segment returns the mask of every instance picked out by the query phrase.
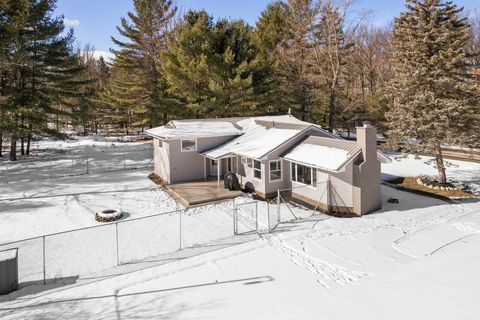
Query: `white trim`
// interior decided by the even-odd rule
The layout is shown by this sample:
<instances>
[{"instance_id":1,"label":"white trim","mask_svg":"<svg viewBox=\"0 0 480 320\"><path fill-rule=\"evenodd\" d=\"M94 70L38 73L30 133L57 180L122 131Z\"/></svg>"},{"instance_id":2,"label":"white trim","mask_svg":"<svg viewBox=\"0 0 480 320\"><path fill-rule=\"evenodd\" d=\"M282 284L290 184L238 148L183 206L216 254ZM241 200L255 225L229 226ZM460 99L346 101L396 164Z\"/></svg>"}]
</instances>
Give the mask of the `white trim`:
<instances>
[{"instance_id":1,"label":"white trim","mask_svg":"<svg viewBox=\"0 0 480 320\"><path fill-rule=\"evenodd\" d=\"M268 166L269 182L274 182L283 181L283 166L282 159L278 159L276 160L271 160L268 162ZM276 171L280 171L280 179L276 179L272 180L271 177L271 172L272 172L270 164L273 162L279 162L280 164L280 169L278 170L274 170L276 173Z\"/></svg>"},{"instance_id":2,"label":"white trim","mask_svg":"<svg viewBox=\"0 0 480 320\"><path fill-rule=\"evenodd\" d=\"M319 169L308 165L306 165L299 163L294 162L290 162L290 175L292 172L292 166L295 165L295 172L294 170L295 176L295 181L292 176L290 180L295 183L303 185L312 189L318 190L318 173L316 178L317 182L317 186L314 186L313 183L313 173L314 169L317 173ZM297 167L299 164L300 166L310 168L310 174L311 184L307 184L302 182L296 181L298 180L297 178L298 172Z\"/></svg>"},{"instance_id":3,"label":"white trim","mask_svg":"<svg viewBox=\"0 0 480 320\"><path fill-rule=\"evenodd\" d=\"M259 181L263 181L263 176L264 176L262 168L262 162L259 160L255 160L251 159L252 161L252 167L253 179ZM256 169L255 166L255 161L260 163L260 169ZM260 171L260 178L255 177L255 173L256 171Z\"/></svg>"},{"instance_id":4,"label":"white trim","mask_svg":"<svg viewBox=\"0 0 480 320\"><path fill-rule=\"evenodd\" d=\"M181 152L196 152L198 148L197 142L198 143L197 139L196 138L194 139L180 139L180 142ZM184 150L183 145L183 141L194 141L195 143L195 149L193 150Z\"/></svg>"}]
</instances>

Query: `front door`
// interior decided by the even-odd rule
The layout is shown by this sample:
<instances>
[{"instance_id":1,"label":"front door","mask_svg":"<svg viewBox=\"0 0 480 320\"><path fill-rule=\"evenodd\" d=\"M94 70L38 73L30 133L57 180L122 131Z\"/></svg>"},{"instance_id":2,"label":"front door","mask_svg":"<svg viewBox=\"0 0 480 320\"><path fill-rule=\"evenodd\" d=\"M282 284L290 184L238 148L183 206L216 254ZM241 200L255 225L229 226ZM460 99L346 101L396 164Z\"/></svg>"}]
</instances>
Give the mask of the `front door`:
<instances>
[{"instance_id":1,"label":"front door","mask_svg":"<svg viewBox=\"0 0 480 320\"><path fill-rule=\"evenodd\" d=\"M210 176L218 176L218 161L216 160L211 159L210 162Z\"/></svg>"}]
</instances>

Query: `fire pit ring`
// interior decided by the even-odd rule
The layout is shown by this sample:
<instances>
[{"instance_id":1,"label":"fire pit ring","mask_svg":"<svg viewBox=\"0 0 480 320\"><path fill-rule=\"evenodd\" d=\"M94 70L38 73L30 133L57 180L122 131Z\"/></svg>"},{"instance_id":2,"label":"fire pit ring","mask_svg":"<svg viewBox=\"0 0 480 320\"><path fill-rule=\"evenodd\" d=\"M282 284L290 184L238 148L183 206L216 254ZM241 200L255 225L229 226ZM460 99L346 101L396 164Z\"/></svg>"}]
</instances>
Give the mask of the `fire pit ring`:
<instances>
[{"instance_id":1,"label":"fire pit ring","mask_svg":"<svg viewBox=\"0 0 480 320\"><path fill-rule=\"evenodd\" d=\"M118 220L122 217L123 213L121 209L105 209L100 211L95 214L95 219L99 222L112 222Z\"/></svg>"}]
</instances>

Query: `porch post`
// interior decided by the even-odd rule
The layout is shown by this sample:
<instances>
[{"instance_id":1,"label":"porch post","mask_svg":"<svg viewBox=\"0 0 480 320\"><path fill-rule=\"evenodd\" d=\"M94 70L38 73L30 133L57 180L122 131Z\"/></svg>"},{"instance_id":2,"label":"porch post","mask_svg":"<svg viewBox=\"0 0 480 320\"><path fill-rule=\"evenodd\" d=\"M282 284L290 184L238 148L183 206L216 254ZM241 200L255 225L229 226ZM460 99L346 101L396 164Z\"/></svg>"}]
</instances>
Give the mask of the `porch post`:
<instances>
[{"instance_id":1,"label":"porch post","mask_svg":"<svg viewBox=\"0 0 480 320\"><path fill-rule=\"evenodd\" d=\"M206 156L205 158L204 156L204 179L206 182L207 178L207 174L206 170L207 164L206 166L207 160Z\"/></svg>"},{"instance_id":2,"label":"porch post","mask_svg":"<svg viewBox=\"0 0 480 320\"><path fill-rule=\"evenodd\" d=\"M222 159L218 159L217 162L217 172L218 186L216 187L220 188L220 182L221 162Z\"/></svg>"}]
</instances>

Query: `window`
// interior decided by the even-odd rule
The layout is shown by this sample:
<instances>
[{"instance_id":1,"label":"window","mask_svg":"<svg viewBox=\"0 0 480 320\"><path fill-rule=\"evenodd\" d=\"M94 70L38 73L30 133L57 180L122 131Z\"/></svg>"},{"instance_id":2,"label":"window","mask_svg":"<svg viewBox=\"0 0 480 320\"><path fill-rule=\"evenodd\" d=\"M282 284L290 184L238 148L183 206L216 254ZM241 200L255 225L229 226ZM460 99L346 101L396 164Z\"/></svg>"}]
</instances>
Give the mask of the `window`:
<instances>
[{"instance_id":1,"label":"window","mask_svg":"<svg viewBox=\"0 0 480 320\"><path fill-rule=\"evenodd\" d=\"M281 160L272 160L274 161L270 161L270 181L282 180Z\"/></svg>"},{"instance_id":2,"label":"window","mask_svg":"<svg viewBox=\"0 0 480 320\"><path fill-rule=\"evenodd\" d=\"M195 140L183 140L182 138L181 143L182 152L196 151L197 149L197 141Z\"/></svg>"},{"instance_id":3,"label":"window","mask_svg":"<svg viewBox=\"0 0 480 320\"><path fill-rule=\"evenodd\" d=\"M309 167L293 163L292 164L291 166L292 170L292 175L291 179L296 182L315 187L317 186L317 170L314 168Z\"/></svg>"},{"instance_id":4,"label":"window","mask_svg":"<svg viewBox=\"0 0 480 320\"><path fill-rule=\"evenodd\" d=\"M254 178L261 180L262 178L261 163L260 161L254 160Z\"/></svg>"},{"instance_id":5,"label":"window","mask_svg":"<svg viewBox=\"0 0 480 320\"><path fill-rule=\"evenodd\" d=\"M247 163L247 159L245 157L241 157L241 162L242 164L246 164Z\"/></svg>"},{"instance_id":6,"label":"window","mask_svg":"<svg viewBox=\"0 0 480 320\"><path fill-rule=\"evenodd\" d=\"M163 147L163 141L160 139L158 139L158 145L159 149L162 149Z\"/></svg>"},{"instance_id":7,"label":"window","mask_svg":"<svg viewBox=\"0 0 480 320\"><path fill-rule=\"evenodd\" d=\"M248 158L250 159L247 159L247 166L251 168L252 168L252 159Z\"/></svg>"}]
</instances>

